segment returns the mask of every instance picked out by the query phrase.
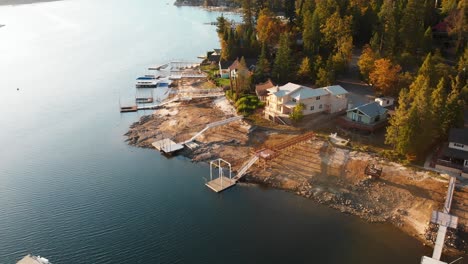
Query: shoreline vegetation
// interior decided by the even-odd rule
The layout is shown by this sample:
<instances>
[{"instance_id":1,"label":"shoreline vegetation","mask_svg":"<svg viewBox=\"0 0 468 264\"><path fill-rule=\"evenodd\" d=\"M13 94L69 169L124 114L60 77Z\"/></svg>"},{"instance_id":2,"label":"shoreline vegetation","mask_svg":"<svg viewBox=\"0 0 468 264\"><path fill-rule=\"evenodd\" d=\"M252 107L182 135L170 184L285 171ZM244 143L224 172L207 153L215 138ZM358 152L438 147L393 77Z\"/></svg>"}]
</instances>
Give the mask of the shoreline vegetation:
<instances>
[{"instance_id":1,"label":"shoreline vegetation","mask_svg":"<svg viewBox=\"0 0 468 264\"><path fill-rule=\"evenodd\" d=\"M21 5L39 3L48 2L63 1L61 0L0 0L0 6L12 6Z\"/></svg>"},{"instance_id":2,"label":"shoreline vegetation","mask_svg":"<svg viewBox=\"0 0 468 264\"><path fill-rule=\"evenodd\" d=\"M428 224L431 213L443 205L447 188L448 177L433 172L405 166L385 159L374 153L353 148L334 146L325 135L318 132L316 138L297 145L286 151L282 151L278 157L264 164L258 162L249 171L244 181L246 182L283 190L308 198L344 213L354 215L373 223L391 223L407 233L419 239L422 243L430 245L435 239L435 229ZM180 154L196 162L207 162L219 158L225 159L233 165L233 171L239 170L242 165L251 156L252 151L274 145L306 132L302 129L275 124L262 118L258 112L245 119L208 131L196 139L197 148L192 149L185 148ZM166 138L179 142L187 140L210 123L225 119L236 115L236 110L225 96L215 99L195 99L187 103L171 103L134 123L126 134L127 142L131 145L144 148L152 148L152 142ZM191 80L180 80L173 89L204 89L216 85L205 79ZM452 247L449 252L456 253L466 250L466 244L456 239L456 235L451 230L447 240ZM370 162L384 169L380 179L372 179L363 173ZM468 199L468 193L466 189L457 188L455 201ZM460 217L460 222L467 222L466 218ZM459 230L459 235L464 234L465 230Z\"/></svg>"}]
</instances>

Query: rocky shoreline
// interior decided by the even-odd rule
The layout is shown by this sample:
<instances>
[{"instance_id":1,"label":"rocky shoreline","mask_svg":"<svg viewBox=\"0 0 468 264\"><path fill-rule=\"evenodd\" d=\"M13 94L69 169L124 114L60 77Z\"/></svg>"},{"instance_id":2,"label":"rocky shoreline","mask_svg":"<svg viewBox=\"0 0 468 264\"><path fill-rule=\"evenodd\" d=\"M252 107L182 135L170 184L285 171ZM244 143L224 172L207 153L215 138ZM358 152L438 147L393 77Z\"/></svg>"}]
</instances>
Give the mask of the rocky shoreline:
<instances>
[{"instance_id":1,"label":"rocky shoreline","mask_svg":"<svg viewBox=\"0 0 468 264\"><path fill-rule=\"evenodd\" d=\"M345 213L358 216L370 222L384 222L391 223L407 233L418 238L422 243L431 244L432 230L428 223L432 211L440 208L445 198L447 180L433 172L421 171L382 159L377 155L334 146L325 138L318 137L293 147L265 165L257 163L246 176L245 181L294 193ZM130 145L149 148L152 142L164 138L170 138L177 142L188 139L208 123L226 118L234 114L225 99L214 101L205 99L186 104L174 104L158 110L152 115L143 117L132 125L126 136ZM251 154L252 150L281 142L297 135L299 131L291 131L285 127L267 128L243 121L227 125L205 134L196 140L197 148L183 150L180 154L196 162L206 162L213 159L222 158L232 163L234 171L241 167ZM466 233L462 227L460 235L452 234L453 239L448 239L447 245L458 252L468 250L463 238ZM383 168L383 173L381 179L372 179L363 173L368 163L373 163ZM466 218L462 218L460 225L466 225ZM463 194L468 196L468 191L463 190Z\"/></svg>"}]
</instances>

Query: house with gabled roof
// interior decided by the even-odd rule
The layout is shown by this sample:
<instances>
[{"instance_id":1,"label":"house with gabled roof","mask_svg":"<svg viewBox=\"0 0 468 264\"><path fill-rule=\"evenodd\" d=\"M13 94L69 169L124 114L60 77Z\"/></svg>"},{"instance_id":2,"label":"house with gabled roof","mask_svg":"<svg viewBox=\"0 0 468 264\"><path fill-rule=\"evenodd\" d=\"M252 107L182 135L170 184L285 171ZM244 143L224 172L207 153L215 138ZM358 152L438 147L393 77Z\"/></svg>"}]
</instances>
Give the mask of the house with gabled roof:
<instances>
[{"instance_id":1,"label":"house with gabled roof","mask_svg":"<svg viewBox=\"0 0 468 264\"><path fill-rule=\"evenodd\" d=\"M232 78L236 78L237 76L237 71L239 70L240 64L240 60L238 57L236 60L232 61L228 61L220 60L219 63L219 70L221 78L227 78L225 79ZM257 62L257 59L247 58L245 60L247 68L251 73L255 70L255 66Z\"/></svg>"},{"instance_id":2,"label":"house with gabled roof","mask_svg":"<svg viewBox=\"0 0 468 264\"><path fill-rule=\"evenodd\" d=\"M256 94L259 99L263 102L266 102L266 99L268 95L268 89L275 87L275 86L271 80L272 79L268 79L266 82L257 84L255 88Z\"/></svg>"},{"instance_id":3,"label":"house with gabled roof","mask_svg":"<svg viewBox=\"0 0 468 264\"><path fill-rule=\"evenodd\" d=\"M353 108L346 111L346 116L339 119L339 125L343 127L348 128L362 130L372 132L378 129L383 127L387 124L388 116L388 110L380 105L378 102L370 102Z\"/></svg>"},{"instance_id":4,"label":"house with gabled roof","mask_svg":"<svg viewBox=\"0 0 468 264\"><path fill-rule=\"evenodd\" d=\"M268 93L266 100L266 105L264 113L265 118L274 121L283 118L289 118L289 115L297 105L302 104L304 105L303 115L307 115L324 112L325 113L335 113L345 111L347 107L348 99L347 97L348 93L345 89L338 85L313 89L312 88L292 83L288 83L282 86L277 86L267 89Z\"/></svg>"},{"instance_id":5,"label":"house with gabled roof","mask_svg":"<svg viewBox=\"0 0 468 264\"><path fill-rule=\"evenodd\" d=\"M468 128L452 128L449 133L448 142L443 145L439 154L436 161L435 168L442 170L451 172L459 174L465 178L468 178Z\"/></svg>"}]
</instances>

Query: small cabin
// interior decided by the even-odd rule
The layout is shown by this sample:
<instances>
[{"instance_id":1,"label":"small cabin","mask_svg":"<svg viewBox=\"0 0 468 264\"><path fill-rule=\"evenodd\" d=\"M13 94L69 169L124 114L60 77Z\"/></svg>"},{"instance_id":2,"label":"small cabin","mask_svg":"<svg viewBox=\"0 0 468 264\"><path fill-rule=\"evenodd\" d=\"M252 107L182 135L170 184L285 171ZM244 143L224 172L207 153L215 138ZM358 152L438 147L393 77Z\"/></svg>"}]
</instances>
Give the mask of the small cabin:
<instances>
[{"instance_id":1,"label":"small cabin","mask_svg":"<svg viewBox=\"0 0 468 264\"><path fill-rule=\"evenodd\" d=\"M381 98L376 98L375 101L376 102L381 106L384 107L388 107L393 105L395 99L391 97L379 97Z\"/></svg>"}]
</instances>

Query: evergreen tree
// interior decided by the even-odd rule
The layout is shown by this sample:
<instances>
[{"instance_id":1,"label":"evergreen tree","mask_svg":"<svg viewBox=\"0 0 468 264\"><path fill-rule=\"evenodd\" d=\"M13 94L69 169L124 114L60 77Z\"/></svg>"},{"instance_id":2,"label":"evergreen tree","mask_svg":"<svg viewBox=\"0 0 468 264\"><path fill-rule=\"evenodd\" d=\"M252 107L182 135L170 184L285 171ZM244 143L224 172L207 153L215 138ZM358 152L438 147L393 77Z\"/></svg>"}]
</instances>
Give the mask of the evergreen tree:
<instances>
[{"instance_id":1,"label":"evergreen tree","mask_svg":"<svg viewBox=\"0 0 468 264\"><path fill-rule=\"evenodd\" d=\"M450 129L456 127L463 127L464 118L463 113L463 106L464 108L463 102L460 98L460 91L457 87L456 81L452 81L452 90L447 97L447 101L445 111L445 117L442 128L443 128L444 135L447 135Z\"/></svg>"},{"instance_id":2,"label":"evergreen tree","mask_svg":"<svg viewBox=\"0 0 468 264\"><path fill-rule=\"evenodd\" d=\"M434 126L432 112L433 114L431 95L432 90L429 85L428 81L430 80L426 79L426 83L423 83L421 87L418 88L418 92L413 102L412 103L411 107L416 109L417 115L418 129L415 138L411 138L412 149L415 150L415 153L420 155L424 153L428 146L432 144L434 140Z\"/></svg>"},{"instance_id":3,"label":"evergreen tree","mask_svg":"<svg viewBox=\"0 0 468 264\"><path fill-rule=\"evenodd\" d=\"M290 23L292 24L295 19L296 12L295 9L295 1L293 0L286 0L285 2L284 0L284 5L285 15L289 22Z\"/></svg>"},{"instance_id":4,"label":"evergreen tree","mask_svg":"<svg viewBox=\"0 0 468 264\"><path fill-rule=\"evenodd\" d=\"M221 16L217 18L217 31L218 35L223 34L225 31L228 25L228 23L223 14L221 14Z\"/></svg>"},{"instance_id":5,"label":"evergreen tree","mask_svg":"<svg viewBox=\"0 0 468 264\"><path fill-rule=\"evenodd\" d=\"M385 137L385 143L393 146L395 152L401 155L404 155L409 147L409 143L406 137L405 128L408 124L408 111L410 104L409 93L407 89L402 89L399 95L398 106L396 107L394 115L389 119L389 124Z\"/></svg>"},{"instance_id":6,"label":"evergreen tree","mask_svg":"<svg viewBox=\"0 0 468 264\"><path fill-rule=\"evenodd\" d=\"M399 23L397 21L396 14L395 1L391 0L385 0L378 15L379 17L380 25L381 29L380 30L381 34L378 35L379 39L373 40L379 42L378 49L379 51L384 53L388 56L393 57L396 49L397 44L398 32L397 28Z\"/></svg>"},{"instance_id":7,"label":"evergreen tree","mask_svg":"<svg viewBox=\"0 0 468 264\"><path fill-rule=\"evenodd\" d=\"M410 139L410 130L412 130L407 127L410 125L409 118L409 114L408 110L410 106L409 94L407 89L402 89L398 101L398 105L395 110L395 114L390 118L389 123L390 124L387 128L387 132L385 135L385 143L393 146L394 151L400 155L405 155L410 147L409 137ZM414 110L411 115L413 115L411 119L414 121L416 112Z\"/></svg>"},{"instance_id":8,"label":"evergreen tree","mask_svg":"<svg viewBox=\"0 0 468 264\"><path fill-rule=\"evenodd\" d=\"M332 55L333 69L337 72L343 72L351 59L352 53L353 42L351 29L352 17L350 16L341 17L337 10L332 16L327 19L325 24L321 28L321 32L328 48L332 51Z\"/></svg>"},{"instance_id":9,"label":"evergreen tree","mask_svg":"<svg viewBox=\"0 0 468 264\"><path fill-rule=\"evenodd\" d=\"M321 37L320 28L320 22L318 14L316 11L312 13L310 11L306 11L304 15L303 30L304 51L310 56L318 53L320 44Z\"/></svg>"},{"instance_id":10,"label":"evergreen tree","mask_svg":"<svg viewBox=\"0 0 468 264\"><path fill-rule=\"evenodd\" d=\"M407 4L402 17L400 31L402 44L403 44L404 51L411 53L415 53L418 46L424 34L424 2L420 0L408 0Z\"/></svg>"},{"instance_id":11,"label":"evergreen tree","mask_svg":"<svg viewBox=\"0 0 468 264\"><path fill-rule=\"evenodd\" d=\"M437 87L431 94L432 110L433 123L434 131L434 136L438 139L443 138L444 136L443 124L445 120L445 114L446 116L445 110L447 97L446 90L447 89L446 85L445 78L441 78Z\"/></svg>"},{"instance_id":12,"label":"evergreen tree","mask_svg":"<svg viewBox=\"0 0 468 264\"><path fill-rule=\"evenodd\" d=\"M422 75L426 78L431 79L435 72L434 63L434 61L431 53L428 53L423 63L419 69L418 71L418 75ZM432 80L430 81L430 85L433 87L438 80L438 78L436 81Z\"/></svg>"},{"instance_id":13,"label":"evergreen tree","mask_svg":"<svg viewBox=\"0 0 468 264\"><path fill-rule=\"evenodd\" d=\"M293 67L292 52L290 46L290 37L287 32L280 35L280 39L279 48L277 52L273 67L272 77L273 77L276 83L282 84L286 83L291 80L293 72Z\"/></svg>"},{"instance_id":14,"label":"evergreen tree","mask_svg":"<svg viewBox=\"0 0 468 264\"><path fill-rule=\"evenodd\" d=\"M242 0L242 16L245 27L249 29L253 28L253 24L254 10L253 0Z\"/></svg>"},{"instance_id":15,"label":"evergreen tree","mask_svg":"<svg viewBox=\"0 0 468 264\"><path fill-rule=\"evenodd\" d=\"M334 80L335 80L335 73L333 67L333 63L331 55L324 66L323 64L319 69L318 69L316 82L316 86L321 87L323 87L332 85Z\"/></svg>"},{"instance_id":16,"label":"evergreen tree","mask_svg":"<svg viewBox=\"0 0 468 264\"><path fill-rule=\"evenodd\" d=\"M432 41L433 43L432 34L432 28L430 27L428 27L424 34L423 41L423 46L424 52L428 53L431 52L432 48Z\"/></svg>"},{"instance_id":17,"label":"evergreen tree","mask_svg":"<svg viewBox=\"0 0 468 264\"><path fill-rule=\"evenodd\" d=\"M254 77L256 82L264 82L267 78L269 75L271 69L269 60L268 59L267 48L265 44L262 45L262 50L260 55L255 69L255 73Z\"/></svg>"}]
</instances>

